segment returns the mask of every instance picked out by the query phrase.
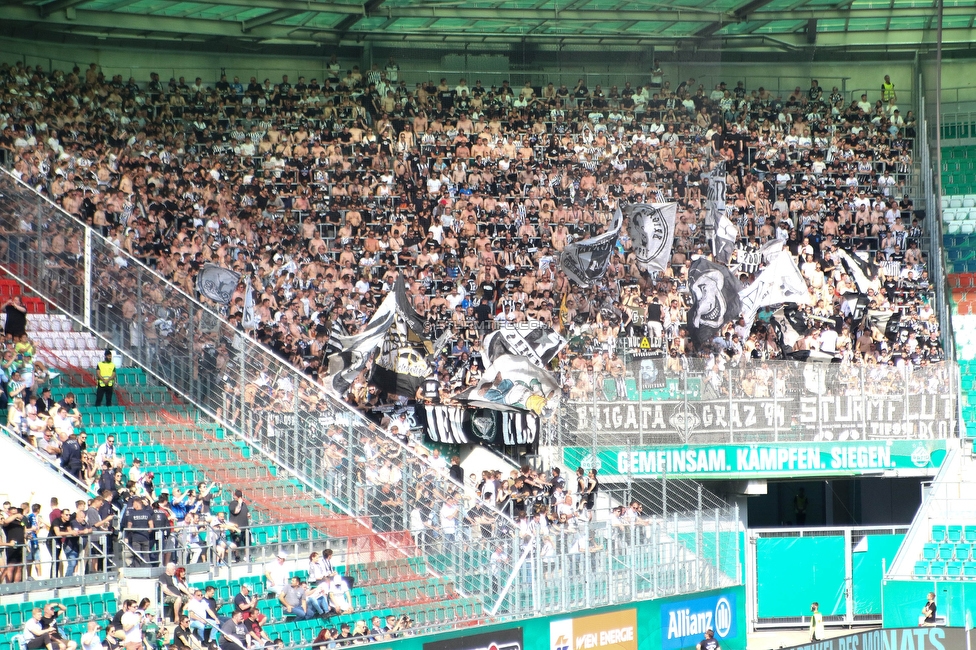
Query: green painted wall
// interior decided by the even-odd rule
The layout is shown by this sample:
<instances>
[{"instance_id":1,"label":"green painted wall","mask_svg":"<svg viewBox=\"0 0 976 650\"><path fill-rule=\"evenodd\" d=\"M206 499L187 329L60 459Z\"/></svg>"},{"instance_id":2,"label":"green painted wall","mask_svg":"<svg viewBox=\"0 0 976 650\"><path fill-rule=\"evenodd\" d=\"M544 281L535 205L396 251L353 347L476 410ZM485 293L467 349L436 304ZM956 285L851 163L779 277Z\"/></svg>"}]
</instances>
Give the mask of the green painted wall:
<instances>
[{"instance_id":1,"label":"green painted wall","mask_svg":"<svg viewBox=\"0 0 976 650\"><path fill-rule=\"evenodd\" d=\"M948 626L965 626L967 619L976 622L976 582L962 581L890 580L883 584L883 627L904 627L916 625L928 592L936 592L937 615L946 617Z\"/></svg>"},{"instance_id":2,"label":"green painted wall","mask_svg":"<svg viewBox=\"0 0 976 650\"><path fill-rule=\"evenodd\" d=\"M571 615L561 615L549 617L539 617L502 625L481 626L428 637L410 638L394 642L388 647L384 646L381 650L422 650L425 645L463 638L469 635L509 629L519 627L523 628L523 650L555 650L554 643L556 639L550 638L550 623L567 619L635 609L637 624L637 650L658 650L665 648L672 650L684 650L694 648L695 644L677 645L667 639L669 613L686 609L696 612L695 604L717 597L723 597L734 604L734 633L720 640L723 650L746 650L745 594L743 586L688 595L634 603L630 605L582 610Z\"/></svg>"}]
</instances>

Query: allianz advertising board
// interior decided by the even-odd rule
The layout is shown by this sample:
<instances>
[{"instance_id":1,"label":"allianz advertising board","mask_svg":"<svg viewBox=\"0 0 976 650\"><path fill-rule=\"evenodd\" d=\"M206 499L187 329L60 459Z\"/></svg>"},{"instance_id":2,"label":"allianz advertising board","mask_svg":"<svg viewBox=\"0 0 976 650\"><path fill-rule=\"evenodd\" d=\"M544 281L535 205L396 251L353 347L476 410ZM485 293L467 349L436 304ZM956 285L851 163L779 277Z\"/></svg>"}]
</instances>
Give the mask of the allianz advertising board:
<instances>
[{"instance_id":1,"label":"allianz advertising board","mask_svg":"<svg viewBox=\"0 0 976 650\"><path fill-rule=\"evenodd\" d=\"M694 647L703 640L706 630L712 629L719 644L737 637L738 631L736 616L736 595L730 591L705 597L682 599L661 603L661 650L680 650Z\"/></svg>"}]
</instances>

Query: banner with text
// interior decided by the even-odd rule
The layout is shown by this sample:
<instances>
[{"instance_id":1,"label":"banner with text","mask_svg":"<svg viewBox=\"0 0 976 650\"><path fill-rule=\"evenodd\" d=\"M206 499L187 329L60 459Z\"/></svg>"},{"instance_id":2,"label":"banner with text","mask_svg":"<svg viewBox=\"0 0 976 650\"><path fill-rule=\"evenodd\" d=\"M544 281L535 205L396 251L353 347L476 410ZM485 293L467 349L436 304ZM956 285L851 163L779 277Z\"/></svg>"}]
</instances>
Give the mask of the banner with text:
<instances>
[{"instance_id":1,"label":"banner with text","mask_svg":"<svg viewBox=\"0 0 976 650\"><path fill-rule=\"evenodd\" d=\"M947 394L912 394L907 397L855 395L821 396L814 395L786 398L693 400L694 394L682 399L639 401L605 401L605 394L592 402L564 402L557 411L562 423L576 423L562 433L562 444L590 444L595 436L597 444L605 444L604 439L611 438L618 444L634 444L638 439L679 442L725 442L771 440L805 440L818 441L897 438L914 439L946 438L953 435L955 415L955 395Z\"/></svg>"},{"instance_id":2,"label":"banner with text","mask_svg":"<svg viewBox=\"0 0 976 650\"><path fill-rule=\"evenodd\" d=\"M627 609L619 611L587 616L559 619L550 622L550 650L600 650L606 648L613 650L638 650L636 609Z\"/></svg>"},{"instance_id":3,"label":"banner with text","mask_svg":"<svg viewBox=\"0 0 976 650\"><path fill-rule=\"evenodd\" d=\"M469 408L458 406L417 404L414 410L414 423L423 430L425 441L434 444L478 444L496 447L519 446L534 448L539 438L540 422L538 416L532 413L517 411L503 411L491 409Z\"/></svg>"},{"instance_id":4,"label":"banner with text","mask_svg":"<svg viewBox=\"0 0 976 650\"><path fill-rule=\"evenodd\" d=\"M568 447L563 449L563 464L570 468L598 469L601 478L608 479L625 477L655 479L659 478L728 479L788 477L801 479L809 477L875 475L894 470L926 470L934 473L941 464L946 454L944 440L899 441L876 442L812 443L789 443L749 445L609 447L599 449L594 457L591 449L586 447Z\"/></svg>"},{"instance_id":5,"label":"banner with text","mask_svg":"<svg viewBox=\"0 0 976 650\"><path fill-rule=\"evenodd\" d=\"M892 650L900 649L923 650L954 650L969 647L966 640L967 632L964 628L936 628L920 627L911 628L875 629L822 641L818 641L782 649L787 650Z\"/></svg>"}]
</instances>

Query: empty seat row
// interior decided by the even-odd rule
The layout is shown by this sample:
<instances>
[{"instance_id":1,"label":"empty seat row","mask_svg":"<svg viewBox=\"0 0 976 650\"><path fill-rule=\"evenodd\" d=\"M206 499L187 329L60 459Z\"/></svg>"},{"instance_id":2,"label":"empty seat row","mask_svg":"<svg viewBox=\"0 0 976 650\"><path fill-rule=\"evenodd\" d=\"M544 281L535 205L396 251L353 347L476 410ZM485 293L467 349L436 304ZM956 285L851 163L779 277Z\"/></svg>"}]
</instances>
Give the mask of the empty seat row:
<instances>
[{"instance_id":1,"label":"empty seat row","mask_svg":"<svg viewBox=\"0 0 976 650\"><path fill-rule=\"evenodd\" d=\"M976 562L946 561L937 560L932 562L926 561L918 561L915 565L914 575L917 577L944 577L967 578L976 578Z\"/></svg>"},{"instance_id":2,"label":"empty seat row","mask_svg":"<svg viewBox=\"0 0 976 650\"><path fill-rule=\"evenodd\" d=\"M962 561L967 561L973 557L973 544L969 543L927 543L923 548L923 559L930 561L938 560L945 561L953 560Z\"/></svg>"},{"instance_id":3,"label":"empty seat row","mask_svg":"<svg viewBox=\"0 0 976 650\"><path fill-rule=\"evenodd\" d=\"M964 541L976 543L976 525L932 525L932 538L933 542L940 543L944 542L957 543Z\"/></svg>"}]
</instances>

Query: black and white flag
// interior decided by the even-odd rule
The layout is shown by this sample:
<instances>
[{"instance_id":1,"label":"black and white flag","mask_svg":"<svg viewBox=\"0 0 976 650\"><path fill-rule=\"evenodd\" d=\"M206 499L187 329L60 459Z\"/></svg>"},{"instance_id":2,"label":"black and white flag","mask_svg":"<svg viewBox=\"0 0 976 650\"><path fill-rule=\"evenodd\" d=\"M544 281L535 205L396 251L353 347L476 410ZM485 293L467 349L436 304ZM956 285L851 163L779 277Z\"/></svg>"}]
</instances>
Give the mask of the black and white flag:
<instances>
[{"instance_id":1,"label":"black and white flag","mask_svg":"<svg viewBox=\"0 0 976 650\"><path fill-rule=\"evenodd\" d=\"M486 365L494 363L496 359L506 354L523 356L540 368L547 369L551 361L567 343L565 338L540 321L531 320L526 322L506 325L487 335L483 342L482 356Z\"/></svg>"},{"instance_id":2,"label":"black and white flag","mask_svg":"<svg viewBox=\"0 0 976 650\"><path fill-rule=\"evenodd\" d=\"M201 270L197 276L197 289L201 295L220 304L229 304L240 279L240 274L232 270L208 263Z\"/></svg>"},{"instance_id":3,"label":"black and white flag","mask_svg":"<svg viewBox=\"0 0 976 650\"><path fill-rule=\"evenodd\" d=\"M860 293L866 294L869 289L873 289L877 292L881 290L880 282L878 278L878 266L872 262L865 259L855 252L849 251L839 247L834 253L842 262L851 278L855 283Z\"/></svg>"},{"instance_id":4,"label":"black and white flag","mask_svg":"<svg viewBox=\"0 0 976 650\"><path fill-rule=\"evenodd\" d=\"M604 276L608 266L610 258L615 248L623 220L621 211L619 207L615 211L612 222L608 230L603 234L566 245L559 257L560 268L572 281L581 286L587 287Z\"/></svg>"},{"instance_id":5,"label":"black and white flag","mask_svg":"<svg viewBox=\"0 0 976 650\"><path fill-rule=\"evenodd\" d=\"M751 323L757 311L763 307L782 303L812 304L812 299L805 281L790 254L778 254L756 279L752 284L740 291L739 296L742 308L742 316Z\"/></svg>"},{"instance_id":6,"label":"black and white flag","mask_svg":"<svg viewBox=\"0 0 976 650\"><path fill-rule=\"evenodd\" d=\"M336 337L343 350L329 359L329 373L332 378L332 387L341 393L345 392L355 377L365 368L367 363L381 350L388 339L388 333L396 340L406 345L423 345L426 341L423 331L423 321L419 318L406 296L405 284L402 276L397 279L395 286L386 296L370 320L361 331L353 335ZM398 354L396 360L390 362L393 367L400 366Z\"/></svg>"},{"instance_id":7,"label":"black and white flag","mask_svg":"<svg viewBox=\"0 0 976 650\"><path fill-rule=\"evenodd\" d=\"M246 330L253 330L258 328L260 324L260 318L257 313L250 277L247 277L245 285L244 303L241 326Z\"/></svg>"},{"instance_id":8,"label":"black and white flag","mask_svg":"<svg viewBox=\"0 0 976 650\"><path fill-rule=\"evenodd\" d=\"M486 368L478 385L458 395L457 400L474 407L488 409L530 411L540 414L550 398L558 388L558 381L552 374L536 365L529 359L523 356L505 354L496 359Z\"/></svg>"},{"instance_id":9,"label":"black and white flag","mask_svg":"<svg viewBox=\"0 0 976 650\"><path fill-rule=\"evenodd\" d=\"M727 178L725 161L721 161L711 170L701 177L709 182L707 187L705 228L714 232L719 226L720 217L726 213L726 200Z\"/></svg>"},{"instance_id":10,"label":"black and white flag","mask_svg":"<svg viewBox=\"0 0 976 650\"><path fill-rule=\"evenodd\" d=\"M330 335L325 347L328 355L336 354L342 351L343 347L341 342L343 338L347 337L348 333L338 316L333 316L330 328Z\"/></svg>"},{"instance_id":11,"label":"black and white flag","mask_svg":"<svg viewBox=\"0 0 976 650\"><path fill-rule=\"evenodd\" d=\"M628 231L638 265L646 274L664 270L670 263L677 209L677 203L628 204L624 209L628 218Z\"/></svg>"},{"instance_id":12,"label":"black and white flag","mask_svg":"<svg viewBox=\"0 0 976 650\"><path fill-rule=\"evenodd\" d=\"M741 310L739 295L740 287L738 281L726 266L714 263L701 256L693 262L689 270L689 284L692 300L688 321L689 333L700 349L710 342L725 325L738 316Z\"/></svg>"},{"instance_id":13,"label":"black and white flag","mask_svg":"<svg viewBox=\"0 0 976 650\"><path fill-rule=\"evenodd\" d=\"M728 264L732 257L738 237L738 230L734 223L723 213L719 218L719 225L715 237L715 260L722 264Z\"/></svg>"},{"instance_id":14,"label":"black and white flag","mask_svg":"<svg viewBox=\"0 0 976 650\"><path fill-rule=\"evenodd\" d=\"M763 263L768 264L778 255L783 252L785 243L784 240L773 238L766 242L760 247L759 252L761 254Z\"/></svg>"}]
</instances>

